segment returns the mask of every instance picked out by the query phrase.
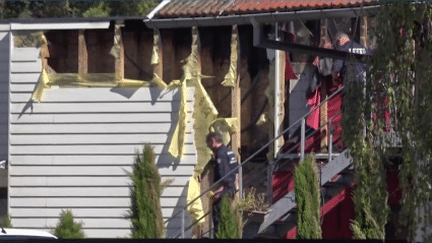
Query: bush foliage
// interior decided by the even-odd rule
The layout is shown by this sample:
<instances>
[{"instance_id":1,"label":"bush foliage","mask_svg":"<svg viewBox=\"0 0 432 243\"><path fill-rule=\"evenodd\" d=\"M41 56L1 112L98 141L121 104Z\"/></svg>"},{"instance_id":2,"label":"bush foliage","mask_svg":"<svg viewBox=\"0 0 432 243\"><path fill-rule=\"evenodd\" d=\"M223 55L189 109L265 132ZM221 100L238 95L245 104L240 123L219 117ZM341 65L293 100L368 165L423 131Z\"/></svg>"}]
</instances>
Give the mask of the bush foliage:
<instances>
[{"instance_id":1,"label":"bush foliage","mask_svg":"<svg viewBox=\"0 0 432 243\"><path fill-rule=\"evenodd\" d=\"M318 172L314 155L310 154L303 162L298 165L295 171L295 193L298 206L297 235L298 239L322 239L322 232L320 222L320 190Z\"/></svg>"},{"instance_id":2,"label":"bush foliage","mask_svg":"<svg viewBox=\"0 0 432 243\"><path fill-rule=\"evenodd\" d=\"M219 239L236 239L240 238L238 223L235 210L232 206L232 200L227 196L226 196L222 198L220 217L220 221L216 232L216 237Z\"/></svg>"},{"instance_id":3,"label":"bush foliage","mask_svg":"<svg viewBox=\"0 0 432 243\"><path fill-rule=\"evenodd\" d=\"M13 227L11 221L10 216L8 213L2 221L1 220L0 226L4 228L11 228Z\"/></svg>"},{"instance_id":4,"label":"bush foliage","mask_svg":"<svg viewBox=\"0 0 432 243\"><path fill-rule=\"evenodd\" d=\"M164 238L165 232L160 202L160 197L163 189L161 185L161 179L155 161L153 149L149 144L145 144L142 156L138 153L136 154L133 168L133 172L129 175L132 181L131 192L131 208L128 216L131 220L132 224L132 238Z\"/></svg>"},{"instance_id":5,"label":"bush foliage","mask_svg":"<svg viewBox=\"0 0 432 243\"><path fill-rule=\"evenodd\" d=\"M71 210L63 210L60 215L60 220L56 227L53 234L59 238L68 239L77 239L84 238L85 236L82 227L83 223L79 223L74 221L74 217Z\"/></svg>"}]
</instances>

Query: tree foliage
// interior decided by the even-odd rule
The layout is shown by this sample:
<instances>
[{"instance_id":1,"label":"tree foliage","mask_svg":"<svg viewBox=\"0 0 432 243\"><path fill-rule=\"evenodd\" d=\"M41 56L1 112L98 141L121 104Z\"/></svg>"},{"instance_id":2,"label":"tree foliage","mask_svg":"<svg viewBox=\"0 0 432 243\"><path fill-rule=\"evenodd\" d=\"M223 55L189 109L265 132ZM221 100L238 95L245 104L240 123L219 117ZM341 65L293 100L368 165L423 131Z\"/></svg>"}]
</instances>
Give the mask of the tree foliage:
<instances>
[{"instance_id":1,"label":"tree foliage","mask_svg":"<svg viewBox=\"0 0 432 243\"><path fill-rule=\"evenodd\" d=\"M238 226L238 222L236 218L236 213L232 205L232 201L228 196L224 196L221 203L220 220L216 233L216 237L219 239L236 239L240 238L239 228Z\"/></svg>"},{"instance_id":2,"label":"tree foliage","mask_svg":"<svg viewBox=\"0 0 432 243\"><path fill-rule=\"evenodd\" d=\"M377 128L372 121L372 116L368 115L372 105L362 91L365 90L364 84L353 81L346 84L347 88L344 98L344 104L348 104L344 112L342 123L343 129L343 139L350 151L356 171L356 181L357 185L353 193L353 199L355 207L355 221L351 227L361 231L359 232L354 231L354 237L361 239L384 239L385 224L387 223L388 211L387 201L388 195L386 190L385 167L386 159L380 155L380 149L375 146L375 142L380 133L381 128Z\"/></svg>"},{"instance_id":3,"label":"tree foliage","mask_svg":"<svg viewBox=\"0 0 432 243\"><path fill-rule=\"evenodd\" d=\"M159 1L110 1L106 2L102 1L4 1L0 3L0 18L4 19L13 18L39 18L62 17L86 17L131 16L144 16L149 13L152 9L158 5Z\"/></svg>"},{"instance_id":4,"label":"tree foliage","mask_svg":"<svg viewBox=\"0 0 432 243\"><path fill-rule=\"evenodd\" d=\"M431 194L432 168L430 164L432 152L432 71L430 59L432 55L432 24L431 20L432 6L431 2L382 2L379 15L373 33L376 39L376 48L371 59L371 67L365 87L361 84L352 83L348 85L344 100L347 109L344 113L343 124L345 141L350 150L357 173L357 187L353 195L356 217L352 228L362 231L355 234L360 238L384 238L384 227L388 217L388 212L385 173L385 166L390 162L386 159L394 150L385 135L386 122L382 114L384 109L389 109L391 116L391 126L401 139L401 152L403 161L399 166L400 185L402 192L400 220L402 224L409 230L409 240L412 240L419 223L424 220L430 222L431 215L427 213L422 214L421 210L431 212ZM388 104L383 103L383 97L388 97ZM365 96L359 90L366 90Z\"/></svg>"},{"instance_id":5,"label":"tree foliage","mask_svg":"<svg viewBox=\"0 0 432 243\"><path fill-rule=\"evenodd\" d=\"M131 220L132 224L132 238L161 238L164 236L165 232L161 209L160 198L162 191L161 181L158 169L155 163L155 158L153 148L148 144L144 144L142 157L139 153L136 154L133 168L133 172L129 175L132 181L131 192L131 208L128 216Z\"/></svg>"},{"instance_id":6,"label":"tree foliage","mask_svg":"<svg viewBox=\"0 0 432 243\"><path fill-rule=\"evenodd\" d=\"M403 162L400 166L400 184L402 191L402 209L401 213L402 223L407 226L412 240L414 233L421 219L419 210L431 211L432 192L431 188L432 178L432 167L430 166L432 154L432 71L430 59L432 55L432 2L420 2L395 2L383 4L377 27L377 50L372 61L375 67L373 79L373 87L380 87L389 98L389 103L392 110L392 124L402 141L402 150ZM431 223L431 213L424 213L426 223Z\"/></svg>"},{"instance_id":7,"label":"tree foliage","mask_svg":"<svg viewBox=\"0 0 432 243\"><path fill-rule=\"evenodd\" d=\"M68 239L80 239L85 237L82 227L83 224L74 221L74 217L71 211L69 210L63 210L61 213L59 222L56 227L53 234L59 238Z\"/></svg>"},{"instance_id":8,"label":"tree foliage","mask_svg":"<svg viewBox=\"0 0 432 243\"><path fill-rule=\"evenodd\" d=\"M297 233L297 239L322 239L322 232L320 222L320 189L318 172L314 155L310 154L300 165L298 165L295 171L295 191L298 208Z\"/></svg>"}]
</instances>

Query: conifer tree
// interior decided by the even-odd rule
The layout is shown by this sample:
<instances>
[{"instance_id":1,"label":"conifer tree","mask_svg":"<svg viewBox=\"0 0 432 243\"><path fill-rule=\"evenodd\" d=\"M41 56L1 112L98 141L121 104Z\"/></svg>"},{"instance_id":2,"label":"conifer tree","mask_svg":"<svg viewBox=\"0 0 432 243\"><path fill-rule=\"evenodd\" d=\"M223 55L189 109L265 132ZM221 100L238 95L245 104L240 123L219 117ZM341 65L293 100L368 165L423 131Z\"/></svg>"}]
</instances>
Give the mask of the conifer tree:
<instances>
[{"instance_id":1,"label":"conifer tree","mask_svg":"<svg viewBox=\"0 0 432 243\"><path fill-rule=\"evenodd\" d=\"M315 161L314 155L310 155L295 169L295 193L298 206L297 239L322 239L322 232L320 222L320 195L319 190L320 190L317 167Z\"/></svg>"},{"instance_id":2,"label":"conifer tree","mask_svg":"<svg viewBox=\"0 0 432 243\"><path fill-rule=\"evenodd\" d=\"M164 236L165 232L160 202L160 197L162 192L160 176L155 161L153 149L149 144L145 144L144 147L142 156L138 153L136 154L133 168L133 172L129 175L132 181L131 192L131 209L129 213L129 217L132 223L132 238L161 238Z\"/></svg>"},{"instance_id":3,"label":"conifer tree","mask_svg":"<svg viewBox=\"0 0 432 243\"><path fill-rule=\"evenodd\" d=\"M55 229L54 234L56 236L59 238L68 239L77 239L84 238L84 233L82 227L83 223L79 223L74 221L74 217L71 211L69 210L63 210L60 216L60 220Z\"/></svg>"},{"instance_id":4,"label":"conifer tree","mask_svg":"<svg viewBox=\"0 0 432 243\"><path fill-rule=\"evenodd\" d=\"M240 238L239 229L238 224L236 219L236 215L232 206L232 200L227 196L226 196L222 198L221 207L220 217L220 221L217 228L216 237L219 239L236 239Z\"/></svg>"}]
</instances>

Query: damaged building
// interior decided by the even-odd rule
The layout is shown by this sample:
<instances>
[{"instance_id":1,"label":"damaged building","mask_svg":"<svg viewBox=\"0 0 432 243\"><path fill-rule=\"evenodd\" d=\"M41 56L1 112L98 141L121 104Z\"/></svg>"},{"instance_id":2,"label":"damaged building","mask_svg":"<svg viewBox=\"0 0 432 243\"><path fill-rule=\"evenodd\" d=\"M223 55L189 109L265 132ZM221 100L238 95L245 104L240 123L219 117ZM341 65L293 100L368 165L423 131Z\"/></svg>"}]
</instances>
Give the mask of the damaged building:
<instances>
[{"instance_id":1,"label":"damaged building","mask_svg":"<svg viewBox=\"0 0 432 243\"><path fill-rule=\"evenodd\" d=\"M255 213L244 227L243 238L294 238L296 230L292 173L293 165L304 158L305 153L314 152L318 160L324 164L322 186L333 182L354 180L347 172L353 164L341 138L341 84L333 83L327 72L318 84L315 77L318 63L325 59L347 59L348 55L334 50L337 33L343 31L351 38L370 49L374 49L374 39L370 31L379 7L375 1L226 1L208 2L186 1L164 1L146 17L78 19L9 20L0 23L2 96L1 111L4 115L1 123L3 140L0 160L5 160L5 168L0 173L2 196L1 213L10 215L13 227L48 230L56 226L61 210L70 209L82 224L84 231L89 238L116 238L130 236L130 222L125 216L130 206L129 175L135 152L142 150L143 143L150 143L154 148L161 177L172 181L162 194L161 203L168 238L212 237L211 216L211 201L206 194L192 204L192 199L209 189L213 182L211 151L206 147L205 136L210 131L219 131L243 163L239 179L240 196L252 188L263 195L271 210ZM350 238L349 221L353 216L352 201L349 195L352 188L349 182L343 187L329 189L323 211L329 223L323 223L323 238ZM199 226L193 223L200 217L204 219ZM398 206L398 197L391 202Z\"/></svg>"}]
</instances>

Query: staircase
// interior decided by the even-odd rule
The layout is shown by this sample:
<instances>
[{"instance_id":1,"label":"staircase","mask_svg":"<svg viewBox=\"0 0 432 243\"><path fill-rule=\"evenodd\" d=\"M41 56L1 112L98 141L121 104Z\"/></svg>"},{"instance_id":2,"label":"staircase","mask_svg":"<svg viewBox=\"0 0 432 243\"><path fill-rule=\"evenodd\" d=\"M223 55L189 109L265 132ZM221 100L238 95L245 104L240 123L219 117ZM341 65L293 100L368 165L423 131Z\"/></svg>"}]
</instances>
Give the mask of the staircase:
<instances>
[{"instance_id":1,"label":"staircase","mask_svg":"<svg viewBox=\"0 0 432 243\"><path fill-rule=\"evenodd\" d=\"M251 236L255 234L254 238L279 238L284 232L289 231L295 227L297 219L296 214L296 202L294 190L292 190L271 205L265 215L264 213L261 223L257 222L245 230L255 231L257 232L244 232L248 235ZM347 148L342 152L326 163L320 168L320 182L322 189L324 203L330 202L332 198L340 193L340 191L351 184L353 180L351 171L352 169L352 159ZM285 156L292 158L296 156L291 155ZM260 225L257 228L257 223Z\"/></svg>"},{"instance_id":2,"label":"staircase","mask_svg":"<svg viewBox=\"0 0 432 243\"><path fill-rule=\"evenodd\" d=\"M251 222L246 225L243 238L279 238L287 232L295 230L297 220L296 213L296 202L294 190L292 190L273 203L272 203L267 212L262 213L249 218ZM332 154L332 144L331 142L327 153L316 154L317 158L325 162L320 168L321 187L324 197L324 203L328 202L344 188L352 182L352 174L348 172L352 169L352 159L349 154L349 150L345 149L340 153ZM254 172L250 172L246 177L241 174L242 168L248 168L244 164L252 165L254 157L260 153L277 139L290 130L292 126L285 130L278 136L264 146L239 165L240 173L239 177L243 179L243 186L248 184L244 182L248 179L257 184L264 180L270 189L271 182L269 175L272 175L272 167L265 163L260 163ZM305 120L308 115L341 91L343 87L331 95L313 110L301 118L297 123L301 122L301 140L295 147L301 146L300 153L291 153L289 151L279 156L275 161L302 161L305 156ZM184 231L191 228L195 224L189 225L182 224L182 230L176 238L184 236ZM199 197L205 196L214 186L213 184L209 189L205 190ZM187 206L180 211L184 217ZM332 117L327 124L323 125L331 127ZM267 172L267 176L262 177L262 172ZM328 140L332 141L331 132ZM174 218L181 213L178 213L171 218ZM268 190L268 193L273 193Z\"/></svg>"}]
</instances>

